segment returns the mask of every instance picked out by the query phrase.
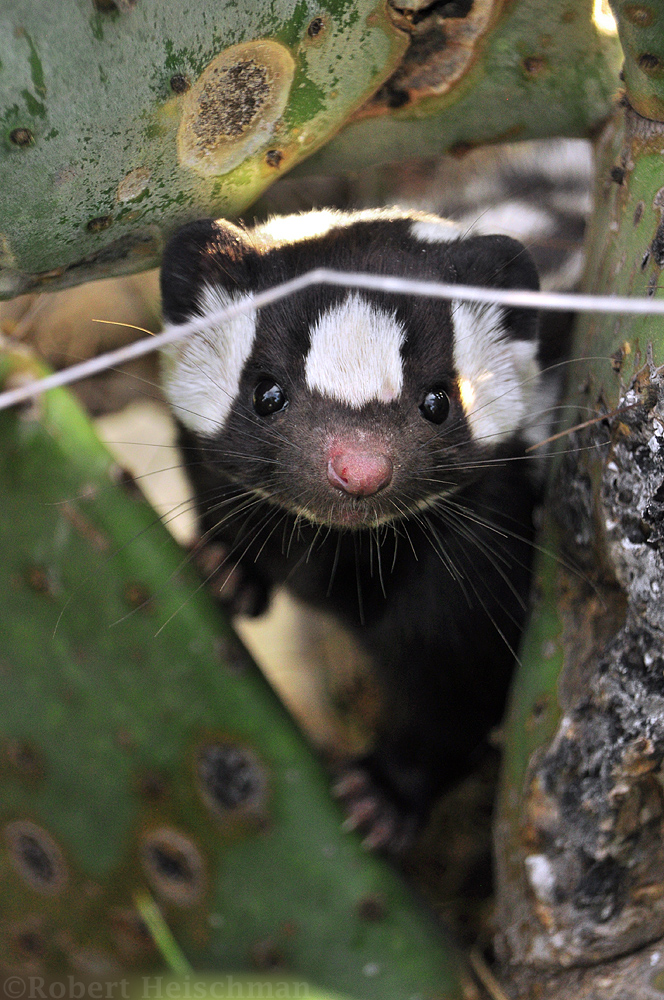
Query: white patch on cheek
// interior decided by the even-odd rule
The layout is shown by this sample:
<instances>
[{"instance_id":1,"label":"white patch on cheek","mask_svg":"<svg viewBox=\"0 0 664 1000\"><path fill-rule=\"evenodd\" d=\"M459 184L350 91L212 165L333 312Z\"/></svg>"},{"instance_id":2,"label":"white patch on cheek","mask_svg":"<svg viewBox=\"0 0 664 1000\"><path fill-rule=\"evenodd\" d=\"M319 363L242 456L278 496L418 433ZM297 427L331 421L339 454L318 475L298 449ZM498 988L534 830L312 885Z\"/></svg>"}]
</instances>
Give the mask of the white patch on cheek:
<instances>
[{"instance_id":1,"label":"white patch on cheek","mask_svg":"<svg viewBox=\"0 0 664 1000\"><path fill-rule=\"evenodd\" d=\"M305 364L305 380L309 389L355 408L360 408L371 401L390 402L399 398L403 383L403 364L400 350L405 340L406 331L393 314L387 312L353 294L341 304L332 308L322 315L310 331L310 347Z\"/></svg>"},{"instance_id":2,"label":"white patch on cheek","mask_svg":"<svg viewBox=\"0 0 664 1000\"><path fill-rule=\"evenodd\" d=\"M514 340L505 332L503 310L495 305L471 305L455 301L451 303L454 329L454 355L462 404L474 438L477 442L491 446L508 438L524 427L531 413L538 388L540 371L536 359L537 345L535 341Z\"/></svg>"},{"instance_id":3,"label":"white patch on cheek","mask_svg":"<svg viewBox=\"0 0 664 1000\"><path fill-rule=\"evenodd\" d=\"M175 414L187 428L201 435L211 436L222 428L237 394L241 374L254 343L256 332L256 313L243 314L167 347L162 352L162 386ZM202 317L228 305L251 300L251 295L233 294L217 287L205 286L200 297L199 307Z\"/></svg>"},{"instance_id":4,"label":"white patch on cheek","mask_svg":"<svg viewBox=\"0 0 664 1000\"><path fill-rule=\"evenodd\" d=\"M459 379L459 387L462 404L465 412L468 413L472 410L475 404L476 396L475 390L472 382L463 377Z\"/></svg>"}]
</instances>

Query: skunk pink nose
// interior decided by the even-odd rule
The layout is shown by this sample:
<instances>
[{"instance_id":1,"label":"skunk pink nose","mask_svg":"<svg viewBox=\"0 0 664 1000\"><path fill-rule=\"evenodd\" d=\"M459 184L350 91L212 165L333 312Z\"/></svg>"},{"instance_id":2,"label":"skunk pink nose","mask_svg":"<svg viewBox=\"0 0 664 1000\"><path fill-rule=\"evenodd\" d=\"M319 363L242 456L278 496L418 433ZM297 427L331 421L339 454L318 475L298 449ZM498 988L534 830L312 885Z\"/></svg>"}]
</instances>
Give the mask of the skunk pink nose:
<instances>
[{"instance_id":1,"label":"skunk pink nose","mask_svg":"<svg viewBox=\"0 0 664 1000\"><path fill-rule=\"evenodd\" d=\"M352 496L365 496L375 494L391 482L393 468L391 460L387 455L370 451L361 451L348 447L341 451L331 455L328 461L327 474L330 484L340 490Z\"/></svg>"}]
</instances>

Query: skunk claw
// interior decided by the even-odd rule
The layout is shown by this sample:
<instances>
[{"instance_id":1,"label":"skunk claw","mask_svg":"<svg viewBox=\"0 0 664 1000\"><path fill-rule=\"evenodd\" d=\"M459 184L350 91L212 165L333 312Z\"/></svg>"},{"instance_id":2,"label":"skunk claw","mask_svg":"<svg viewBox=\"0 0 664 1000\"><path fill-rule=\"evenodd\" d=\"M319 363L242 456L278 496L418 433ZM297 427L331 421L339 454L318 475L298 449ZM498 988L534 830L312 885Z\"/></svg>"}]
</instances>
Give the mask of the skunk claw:
<instances>
[{"instance_id":1,"label":"skunk claw","mask_svg":"<svg viewBox=\"0 0 664 1000\"><path fill-rule=\"evenodd\" d=\"M341 826L344 832L358 832L362 837L362 846L367 850L382 850L394 855L402 854L412 844L417 826L416 818L412 814L403 813L374 783L368 770L353 765L341 773L332 786L332 793L340 802L347 816Z\"/></svg>"}]
</instances>

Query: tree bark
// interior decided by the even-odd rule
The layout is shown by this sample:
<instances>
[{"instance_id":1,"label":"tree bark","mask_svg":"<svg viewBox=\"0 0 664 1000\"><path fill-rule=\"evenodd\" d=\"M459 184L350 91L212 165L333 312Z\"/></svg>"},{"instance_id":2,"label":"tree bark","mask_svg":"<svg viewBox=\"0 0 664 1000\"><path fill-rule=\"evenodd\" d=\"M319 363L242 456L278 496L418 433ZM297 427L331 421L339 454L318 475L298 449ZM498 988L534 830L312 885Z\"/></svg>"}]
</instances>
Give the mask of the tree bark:
<instances>
[{"instance_id":1,"label":"tree bark","mask_svg":"<svg viewBox=\"0 0 664 1000\"><path fill-rule=\"evenodd\" d=\"M603 414L604 418L563 438L551 488L532 619L526 639L507 728L507 747L497 823L499 953L515 997L588 998L597 996L630 1000L660 996L664 985L664 783L664 379L664 325L659 317L602 316L591 313L579 316L566 398L570 424ZM658 296L664 256L664 124L641 117L625 100L599 141L595 208L589 236L585 291L641 297Z\"/></svg>"}]
</instances>

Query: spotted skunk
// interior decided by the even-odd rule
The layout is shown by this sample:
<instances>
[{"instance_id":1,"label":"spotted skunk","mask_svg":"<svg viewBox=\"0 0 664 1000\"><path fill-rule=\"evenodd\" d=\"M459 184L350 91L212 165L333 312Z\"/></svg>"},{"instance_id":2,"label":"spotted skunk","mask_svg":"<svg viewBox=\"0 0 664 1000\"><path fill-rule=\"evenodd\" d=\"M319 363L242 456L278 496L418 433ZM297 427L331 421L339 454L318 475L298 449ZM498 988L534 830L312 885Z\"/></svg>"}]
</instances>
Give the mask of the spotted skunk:
<instances>
[{"instance_id":1,"label":"spotted skunk","mask_svg":"<svg viewBox=\"0 0 664 1000\"><path fill-rule=\"evenodd\" d=\"M384 706L373 751L345 774L337 788L369 845L398 848L427 814L436 795L463 772L470 755L501 716L527 604L532 548L532 515L540 486L523 454L540 400L537 315L535 311L319 286L208 329L168 349L163 358L163 386L178 420L185 465L194 488L203 540L223 546L229 569L243 573L239 595L259 613L275 585L283 584L302 600L329 610L356 635L377 669ZM507 236L464 236L453 224L434 216L394 211L318 212L276 219L247 231L224 221L201 220L184 227L167 245L162 268L163 311L167 324L177 324L243 299L316 266L484 286L538 289L538 276L524 246Z\"/></svg>"}]
</instances>

